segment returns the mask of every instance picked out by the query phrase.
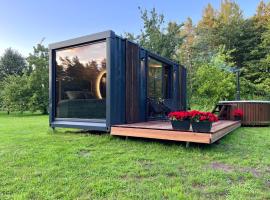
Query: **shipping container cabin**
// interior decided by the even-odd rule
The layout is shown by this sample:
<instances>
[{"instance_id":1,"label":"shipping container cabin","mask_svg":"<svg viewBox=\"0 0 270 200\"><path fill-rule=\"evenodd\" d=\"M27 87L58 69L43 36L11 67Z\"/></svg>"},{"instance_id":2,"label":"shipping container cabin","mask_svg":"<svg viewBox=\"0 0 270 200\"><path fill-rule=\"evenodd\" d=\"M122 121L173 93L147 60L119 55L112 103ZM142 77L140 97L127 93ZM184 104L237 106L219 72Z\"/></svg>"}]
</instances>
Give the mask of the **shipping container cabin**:
<instances>
[{"instance_id":1,"label":"shipping container cabin","mask_svg":"<svg viewBox=\"0 0 270 200\"><path fill-rule=\"evenodd\" d=\"M109 132L112 125L139 122L165 118L166 114L171 110L186 110L186 69L177 63L153 53L126 39L119 37L112 31L103 32L55 43L49 45L50 59L49 63L50 67L50 97L49 101L50 113L49 123L52 128L61 127L76 128Z\"/></svg>"}]
</instances>

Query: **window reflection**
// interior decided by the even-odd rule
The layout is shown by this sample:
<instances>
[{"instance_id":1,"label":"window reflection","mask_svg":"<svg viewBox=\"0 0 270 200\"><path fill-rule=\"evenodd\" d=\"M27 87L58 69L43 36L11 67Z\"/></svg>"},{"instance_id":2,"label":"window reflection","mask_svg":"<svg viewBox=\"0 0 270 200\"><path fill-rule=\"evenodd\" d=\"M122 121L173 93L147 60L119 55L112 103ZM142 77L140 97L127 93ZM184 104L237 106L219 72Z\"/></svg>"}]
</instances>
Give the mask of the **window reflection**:
<instances>
[{"instance_id":1,"label":"window reflection","mask_svg":"<svg viewBox=\"0 0 270 200\"><path fill-rule=\"evenodd\" d=\"M158 61L151 58L149 58L148 71L148 94L150 98L158 99L159 98L163 98L162 91L162 63Z\"/></svg>"},{"instance_id":2,"label":"window reflection","mask_svg":"<svg viewBox=\"0 0 270 200\"><path fill-rule=\"evenodd\" d=\"M96 119L102 119L106 118L106 45L104 41L99 43L91 44L56 51L56 95L57 99L56 106L57 104L56 117L61 118L73 118Z\"/></svg>"},{"instance_id":3,"label":"window reflection","mask_svg":"<svg viewBox=\"0 0 270 200\"><path fill-rule=\"evenodd\" d=\"M172 67L155 59L151 58L149 58L148 63L148 78L147 83L148 95L147 100L148 98L148 117L153 118L164 117L165 112L167 112L169 108L169 103L171 102L172 92Z\"/></svg>"},{"instance_id":4,"label":"window reflection","mask_svg":"<svg viewBox=\"0 0 270 200\"><path fill-rule=\"evenodd\" d=\"M152 58L149 58L148 63L148 97L155 99L167 99L171 98L172 94L172 67L166 64Z\"/></svg>"}]
</instances>

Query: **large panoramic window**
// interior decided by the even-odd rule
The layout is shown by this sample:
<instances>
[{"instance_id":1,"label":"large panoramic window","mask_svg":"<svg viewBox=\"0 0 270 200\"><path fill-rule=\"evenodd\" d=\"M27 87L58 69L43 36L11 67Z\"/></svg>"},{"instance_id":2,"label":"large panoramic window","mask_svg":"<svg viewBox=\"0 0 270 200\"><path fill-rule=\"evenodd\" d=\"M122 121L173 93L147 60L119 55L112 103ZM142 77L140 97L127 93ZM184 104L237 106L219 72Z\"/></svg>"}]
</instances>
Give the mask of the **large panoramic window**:
<instances>
[{"instance_id":1,"label":"large panoramic window","mask_svg":"<svg viewBox=\"0 0 270 200\"><path fill-rule=\"evenodd\" d=\"M106 42L100 42L91 44L58 50L56 52L56 117L60 118L96 119L106 119Z\"/></svg>"},{"instance_id":2,"label":"large panoramic window","mask_svg":"<svg viewBox=\"0 0 270 200\"><path fill-rule=\"evenodd\" d=\"M167 99L171 98L172 86L172 70L171 66L167 65L166 64L152 58L149 58L148 63L148 97L154 99Z\"/></svg>"}]
</instances>

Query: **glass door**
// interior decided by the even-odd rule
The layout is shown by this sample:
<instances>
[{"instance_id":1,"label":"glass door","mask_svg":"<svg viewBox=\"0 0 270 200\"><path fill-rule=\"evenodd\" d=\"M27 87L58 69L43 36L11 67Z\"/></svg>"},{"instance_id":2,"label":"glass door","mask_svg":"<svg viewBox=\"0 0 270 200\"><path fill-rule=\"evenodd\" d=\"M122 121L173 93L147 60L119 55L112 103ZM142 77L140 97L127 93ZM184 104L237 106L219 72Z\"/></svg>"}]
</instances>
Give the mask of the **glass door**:
<instances>
[{"instance_id":1,"label":"glass door","mask_svg":"<svg viewBox=\"0 0 270 200\"><path fill-rule=\"evenodd\" d=\"M166 103L168 99L171 99L172 95L172 67L169 65L151 57L149 57L148 59L148 63L147 88L147 100L148 118L164 118L164 117L168 111L169 108L167 108Z\"/></svg>"}]
</instances>

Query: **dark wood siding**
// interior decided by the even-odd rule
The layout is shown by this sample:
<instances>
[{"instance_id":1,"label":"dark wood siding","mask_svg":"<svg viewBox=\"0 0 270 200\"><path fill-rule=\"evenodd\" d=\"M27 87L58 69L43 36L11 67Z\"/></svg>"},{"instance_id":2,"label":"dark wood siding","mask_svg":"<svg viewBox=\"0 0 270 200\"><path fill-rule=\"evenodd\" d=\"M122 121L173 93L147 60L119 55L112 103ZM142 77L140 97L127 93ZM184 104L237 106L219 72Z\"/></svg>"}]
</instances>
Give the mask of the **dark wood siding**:
<instances>
[{"instance_id":1,"label":"dark wood siding","mask_svg":"<svg viewBox=\"0 0 270 200\"><path fill-rule=\"evenodd\" d=\"M242 124L245 125L270 125L270 104L268 103L237 103L237 107L243 110L244 114L242 121Z\"/></svg>"},{"instance_id":2,"label":"dark wood siding","mask_svg":"<svg viewBox=\"0 0 270 200\"><path fill-rule=\"evenodd\" d=\"M139 46L131 42L127 41L126 42L126 107L126 122L129 123L139 122L140 120L140 50Z\"/></svg>"},{"instance_id":3,"label":"dark wood siding","mask_svg":"<svg viewBox=\"0 0 270 200\"><path fill-rule=\"evenodd\" d=\"M223 107L225 111L226 109L225 118L227 120L232 120L234 119L233 112L236 108L240 108L243 112L244 114L241 123L243 124L241 125L255 126L266 125L270 125L270 103L256 102L248 102L242 101L244 102L239 101L241 102L224 102L217 104L222 108ZM222 110L219 112L223 112Z\"/></svg>"}]
</instances>

